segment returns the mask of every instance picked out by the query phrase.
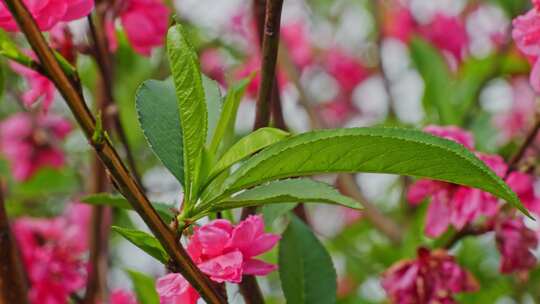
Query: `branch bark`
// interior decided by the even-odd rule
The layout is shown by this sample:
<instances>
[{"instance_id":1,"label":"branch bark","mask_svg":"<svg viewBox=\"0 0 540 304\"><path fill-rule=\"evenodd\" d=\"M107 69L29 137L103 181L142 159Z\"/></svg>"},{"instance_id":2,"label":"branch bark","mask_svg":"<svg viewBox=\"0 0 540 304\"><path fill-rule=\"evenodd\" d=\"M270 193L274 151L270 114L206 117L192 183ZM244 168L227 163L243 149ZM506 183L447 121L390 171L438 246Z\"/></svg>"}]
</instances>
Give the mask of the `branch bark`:
<instances>
[{"instance_id":1,"label":"branch bark","mask_svg":"<svg viewBox=\"0 0 540 304\"><path fill-rule=\"evenodd\" d=\"M255 0L253 3L254 15L256 19L260 39L262 39L262 56L261 81L258 94L255 123L253 129L255 130L269 126L272 111L278 115L278 122L285 128L285 124L281 112L281 104L279 99L279 92L276 80L276 66L278 54L281 16L283 0ZM264 303L264 298L255 277L251 276L245 275L240 284L240 290L247 304L257 304ZM250 215L255 213L256 208L252 207L247 207L242 210L241 218L244 219ZM266 1L265 10L261 9ZM279 102L278 109L275 105Z\"/></svg>"},{"instance_id":2,"label":"branch bark","mask_svg":"<svg viewBox=\"0 0 540 304\"><path fill-rule=\"evenodd\" d=\"M28 290L23 264L22 264L16 242L11 232L8 219L5 208L2 185L2 180L0 180L0 304L20 303L23 304L29 303L27 298Z\"/></svg>"},{"instance_id":3,"label":"branch bark","mask_svg":"<svg viewBox=\"0 0 540 304\"><path fill-rule=\"evenodd\" d=\"M11 12L43 66L50 76L55 85L65 100L90 143L97 153L100 159L109 172L120 193L125 196L135 210L142 218L170 256L178 271L183 275L208 303L227 303L225 299L216 291L208 277L203 274L193 262L183 247L176 242L175 234L160 218L143 191L141 187L127 169L106 135L94 136L96 123L95 119L89 110L83 98L78 92L61 67L29 12L21 0L3 0ZM92 139L101 138L98 141Z\"/></svg>"}]
</instances>

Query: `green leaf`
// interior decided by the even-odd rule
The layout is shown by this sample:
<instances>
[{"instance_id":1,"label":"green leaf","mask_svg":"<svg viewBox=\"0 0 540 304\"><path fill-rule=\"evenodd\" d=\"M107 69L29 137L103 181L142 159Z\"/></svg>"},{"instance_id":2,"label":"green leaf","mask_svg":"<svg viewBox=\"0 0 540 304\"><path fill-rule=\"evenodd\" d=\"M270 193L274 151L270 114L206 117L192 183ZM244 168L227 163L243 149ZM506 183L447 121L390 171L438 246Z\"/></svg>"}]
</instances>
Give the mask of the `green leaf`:
<instances>
[{"instance_id":1,"label":"green leaf","mask_svg":"<svg viewBox=\"0 0 540 304\"><path fill-rule=\"evenodd\" d=\"M81 199L81 202L92 205L104 205L127 210L133 210L131 205L124 197L117 195L112 195L108 193L98 193L96 194L89 195ZM162 219L166 222L171 222L174 216L171 211L171 206L167 204L163 203L156 202L152 202L153 207L154 207Z\"/></svg>"},{"instance_id":2,"label":"green leaf","mask_svg":"<svg viewBox=\"0 0 540 304\"><path fill-rule=\"evenodd\" d=\"M336 273L330 256L324 247L308 227L295 217L292 217L287 229L284 233L279 246L279 271L282 287L287 303L302 304L327 304L336 303L337 284Z\"/></svg>"},{"instance_id":3,"label":"green leaf","mask_svg":"<svg viewBox=\"0 0 540 304\"><path fill-rule=\"evenodd\" d=\"M214 166L210 174L210 179L228 168L234 164L268 146L277 142L289 136L289 133L275 128L265 127L267 128L262 128L248 135L241 139L228 150Z\"/></svg>"},{"instance_id":4,"label":"green leaf","mask_svg":"<svg viewBox=\"0 0 540 304\"><path fill-rule=\"evenodd\" d=\"M116 226L112 226L112 230L118 233L123 237L136 246L142 250L162 263L165 264L170 260L168 255L157 239L151 235L145 232L139 230L131 229L124 228Z\"/></svg>"},{"instance_id":5,"label":"green leaf","mask_svg":"<svg viewBox=\"0 0 540 304\"><path fill-rule=\"evenodd\" d=\"M0 29L0 55L5 57L27 67L32 67L33 63L32 59L21 51L18 46L14 43L9 35L4 31Z\"/></svg>"},{"instance_id":6,"label":"green leaf","mask_svg":"<svg viewBox=\"0 0 540 304\"><path fill-rule=\"evenodd\" d=\"M225 98L223 111L221 113L216 130L212 138L209 149L211 154L216 155L221 144L226 138L228 133L232 133L234 130L234 126L239 105L247 87L253 76L252 75L230 88Z\"/></svg>"},{"instance_id":7,"label":"green leaf","mask_svg":"<svg viewBox=\"0 0 540 304\"><path fill-rule=\"evenodd\" d=\"M445 124L455 124L458 122L451 100L452 92L452 87L454 80L451 75L446 62L444 58L437 49L426 41L418 37L414 37L411 41L410 46L411 57L423 79L425 87L424 92L423 102L426 113L431 117L430 121L439 121Z\"/></svg>"},{"instance_id":8,"label":"green leaf","mask_svg":"<svg viewBox=\"0 0 540 304\"><path fill-rule=\"evenodd\" d=\"M298 202L313 203L321 203L336 204L355 209L361 209L362 207L358 202L349 197L343 195L329 185L325 183L305 178L291 179L275 181L249 189L233 197L212 205L210 210L213 212L236 208L252 206L257 206L269 204Z\"/></svg>"},{"instance_id":9,"label":"green leaf","mask_svg":"<svg viewBox=\"0 0 540 304\"><path fill-rule=\"evenodd\" d=\"M182 132L174 88L172 80L163 81L149 80L143 83L136 92L136 104L139 122L148 143L155 154L163 164L176 178L184 187L184 168Z\"/></svg>"},{"instance_id":10,"label":"green leaf","mask_svg":"<svg viewBox=\"0 0 540 304\"><path fill-rule=\"evenodd\" d=\"M219 86L216 81L209 78L203 74L202 77L206 100L208 111L208 132L207 136L206 143L209 144L212 138L216 128L222 109L222 105L223 105L220 91Z\"/></svg>"},{"instance_id":11,"label":"green leaf","mask_svg":"<svg viewBox=\"0 0 540 304\"><path fill-rule=\"evenodd\" d=\"M460 144L415 130L391 128L352 128L309 132L285 139L263 150L245 162L220 185L208 185L208 193L217 193L215 199L209 199L204 192L203 201L212 203L240 191L268 181L290 177L342 172L364 172L398 174L439 180L476 188L486 191L509 202L526 214L528 213L516 195L501 179L473 154ZM214 187L221 188L217 192Z\"/></svg>"},{"instance_id":12,"label":"green leaf","mask_svg":"<svg viewBox=\"0 0 540 304\"><path fill-rule=\"evenodd\" d=\"M184 161L184 180L185 184L184 191L187 204L193 203L198 191L199 177L202 155L202 150L206 140L208 120L207 107L206 108L205 96L199 64L196 52L188 40L181 25L177 24L169 29L167 40L167 47L172 74L176 90L176 94L179 107L180 118L180 122L183 133Z\"/></svg>"},{"instance_id":13,"label":"green leaf","mask_svg":"<svg viewBox=\"0 0 540 304\"><path fill-rule=\"evenodd\" d=\"M159 297L155 288L155 279L143 273L136 271L127 269L126 271L132 281L133 287L139 303L152 304L159 304Z\"/></svg>"}]
</instances>

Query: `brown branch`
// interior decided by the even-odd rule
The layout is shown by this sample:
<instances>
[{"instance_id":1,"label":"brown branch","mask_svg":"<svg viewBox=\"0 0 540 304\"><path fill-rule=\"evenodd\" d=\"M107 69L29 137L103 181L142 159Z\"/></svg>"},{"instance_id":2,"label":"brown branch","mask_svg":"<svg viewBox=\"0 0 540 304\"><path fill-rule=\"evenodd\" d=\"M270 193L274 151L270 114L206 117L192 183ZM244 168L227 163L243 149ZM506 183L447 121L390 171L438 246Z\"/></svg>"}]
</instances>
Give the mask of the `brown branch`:
<instances>
[{"instance_id":1,"label":"brown branch","mask_svg":"<svg viewBox=\"0 0 540 304\"><path fill-rule=\"evenodd\" d=\"M110 208L103 206L92 206L92 212L90 238L89 271L83 303L91 304L103 302L106 298L106 291L107 283L106 276L107 272L108 240L110 231L109 227L110 223L107 216L110 212ZM96 59L100 68L99 79L96 90L94 109L102 113L106 111L106 108L111 101L110 96L110 77L108 77L108 69L105 62ZM89 188L89 193L101 193L107 191L107 174L97 155L93 155L92 162L92 176ZM88 16L88 21L91 34L94 44L94 54L100 54L100 46L98 42L99 38L91 16ZM111 116L106 115L103 117L105 130L110 130L111 122Z\"/></svg>"},{"instance_id":2,"label":"brown branch","mask_svg":"<svg viewBox=\"0 0 540 304\"><path fill-rule=\"evenodd\" d=\"M276 79L276 66L278 54L281 16L283 0L255 0L253 3L254 14L258 25L259 39L262 39L262 54L261 81L258 94L255 123L253 129L255 130L269 126L271 115L271 111L278 115L277 111L281 112L281 102L279 99L279 92ZM240 290L247 304L257 304L264 303L264 298L255 277L244 275L240 286ZM254 207L243 208L241 218L246 219L250 214L255 214L256 208ZM278 122L285 128L285 124L281 114L278 118ZM266 3L264 12L262 8L265 1ZM261 21L264 20L264 25Z\"/></svg>"},{"instance_id":3,"label":"brown branch","mask_svg":"<svg viewBox=\"0 0 540 304\"><path fill-rule=\"evenodd\" d=\"M266 15L263 35L262 54L261 81L257 101L257 108L254 128L255 130L269 125L272 95L274 87L276 66L279 44L279 39L281 15L283 0L266 0Z\"/></svg>"},{"instance_id":4,"label":"brown branch","mask_svg":"<svg viewBox=\"0 0 540 304\"><path fill-rule=\"evenodd\" d=\"M398 226L394 221L387 217L378 210L375 205L374 205L365 198L355 181L353 175L349 174L340 174L337 181L340 189L344 194L353 198L361 203L364 208L362 212L366 217L366 219L372 223L377 229L385 235L395 244L399 244L402 239L402 227Z\"/></svg>"},{"instance_id":5,"label":"brown branch","mask_svg":"<svg viewBox=\"0 0 540 304\"><path fill-rule=\"evenodd\" d=\"M455 233L448 241L444 243L441 247L446 249L450 249L458 243L458 242L466 237L471 236L478 236L493 231L493 229L492 225L486 225L482 227L475 227L467 226L465 227L461 230Z\"/></svg>"},{"instance_id":6,"label":"brown branch","mask_svg":"<svg viewBox=\"0 0 540 304\"><path fill-rule=\"evenodd\" d=\"M48 72L55 85L65 100L90 143L109 172L118 189L130 203L134 209L141 217L165 249L178 270L200 294L208 303L227 303L214 288L209 278L204 275L193 262L183 247L176 242L175 234L161 219L153 207L140 186L129 172L106 135L100 136L93 136L95 131L95 119L89 110L84 100L62 69L29 12L21 0L3 0L11 12L43 66ZM101 139L98 141L92 140L93 137Z\"/></svg>"},{"instance_id":7,"label":"brown branch","mask_svg":"<svg viewBox=\"0 0 540 304\"><path fill-rule=\"evenodd\" d=\"M97 26L93 21L92 16L88 16L88 22L91 36L93 41L94 49L93 54L98 67L99 72L102 79L102 87L105 100L102 112L107 116L111 116L111 126L115 131L118 138L125 151L127 163L138 183L142 185L141 179L136 166L135 160L119 115L118 108L114 101L113 86L113 72L107 39L106 37L103 20L103 14L96 14Z\"/></svg>"},{"instance_id":8,"label":"brown branch","mask_svg":"<svg viewBox=\"0 0 540 304\"><path fill-rule=\"evenodd\" d=\"M3 193L3 184L1 179L0 181L0 304L20 303L24 304L28 303L27 293L28 289L24 268L22 264L16 242L11 232L8 219L5 208Z\"/></svg>"},{"instance_id":9,"label":"brown branch","mask_svg":"<svg viewBox=\"0 0 540 304\"><path fill-rule=\"evenodd\" d=\"M532 128L528 132L524 141L513 156L510 159L508 168L507 175L513 171L516 170L519 163L525 154L526 150L533 144L539 132L540 128L540 113L536 113L535 122Z\"/></svg>"}]
</instances>

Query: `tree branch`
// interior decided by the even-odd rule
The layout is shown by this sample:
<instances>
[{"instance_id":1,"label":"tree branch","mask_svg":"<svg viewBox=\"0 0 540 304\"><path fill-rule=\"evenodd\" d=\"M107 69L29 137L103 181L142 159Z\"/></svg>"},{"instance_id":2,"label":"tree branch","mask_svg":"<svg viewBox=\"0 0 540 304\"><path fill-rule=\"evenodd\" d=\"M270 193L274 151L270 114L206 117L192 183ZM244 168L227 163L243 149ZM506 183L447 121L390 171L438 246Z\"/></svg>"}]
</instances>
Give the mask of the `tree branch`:
<instances>
[{"instance_id":1,"label":"tree branch","mask_svg":"<svg viewBox=\"0 0 540 304\"><path fill-rule=\"evenodd\" d=\"M110 127L114 129L118 138L124 149L127 162L137 181L142 186L141 177L137 170L136 163L118 112L117 106L114 101L113 86L113 72L110 54L107 49L109 49L103 22L104 19L102 14L96 14L97 22L97 26L93 21L91 16L88 16L88 22L91 36L93 41L94 49L93 53L102 81L102 87L104 102L102 113L111 118Z\"/></svg>"},{"instance_id":2,"label":"tree branch","mask_svg":"<svg viewBox=\"0 0 540 304\"><path fill-rule=\"evenodd\" d=\"M3 193L3 184L1 179L0 182L0 303L4 304L13 303L19 303L24 304L28 303L27 293L28 295L27 284L23 265L20 259L19 251L17 247L16 242L11 232L8 219L5 208Z\"/></svg>"},{"instance_id":3,"label":"tree branch","mask_svg":"<svg viewBox=\"0 0 540 304\"><path fill-rule=\"evenodd\" d=\"M536 113L535 119L535 123L532 128L528 132L524 141L513 156L511 158L509 162L508 170L507 175L513 171L516 170L519 163L525 154L526 150L533 144L539 132L540 128L540 113Z\"/></svg>"},{"instance_id":4,"label":"tree branch","mask_svg":"<svg viewBox=\"0 0 540 304\"><path fill-rule=\"evenodd\" d=\"M276 81L276 64L278 55L281 14L283 4L283 0L255 0L253 3L254 14L258 25L259 38L262 39L262 56L261 81L258 94L255 123L253 129L255 130L265 127L269 125L272 111L277 115L276 110L280 110L281 105L276 109L275 104L279 102L279 92ZM240 286L240 290L247 304L257 304L264 303L264 298L255 277L244 275ZM242 210L241 218L245 220L250 214L255 214L256 208L252 207L247 207ZM278 121L284 128L284 120L278 116ZM262 10L264 2L266 2L266 10ZM264 25L261 21L264 20Z\"/></svg>"},{"instance_id":5,"label":"tree branch","mask_svg":"<svg viewBox=\"0 0 540 304\"><path fill-rule=\"evenodd\" d=\"M281 15L283 0L266 0L266 15L264 27L262 49L261 81L257 101L257 106L256 117L254 127L255 130L269 125L270 119L271 102L274 88L276 66L279 44L279 39Z\"/></svg>"},{"instance_id":6,"label":"tree branch","mask_svg":"<svg viewBox=\"0 0 540 304\"><path fill-rule=\"evenodd\" d=\"M19 26L57 88L65 100L90 143L109 172L120 193L125 196L135 210L142 218L170 256L178 271L183 275L208 303L227 303L214 288L208 277L203 274L193 262L183 247L175 241L175 234L161 219L144 193L141 187L129 172L106 135L94 136L96 123L83 98L78 92L61 67L29 12L21 0L3 0L15 18ZM101 140L92 140L97 138Z\"/></svg>"}]
</instances>

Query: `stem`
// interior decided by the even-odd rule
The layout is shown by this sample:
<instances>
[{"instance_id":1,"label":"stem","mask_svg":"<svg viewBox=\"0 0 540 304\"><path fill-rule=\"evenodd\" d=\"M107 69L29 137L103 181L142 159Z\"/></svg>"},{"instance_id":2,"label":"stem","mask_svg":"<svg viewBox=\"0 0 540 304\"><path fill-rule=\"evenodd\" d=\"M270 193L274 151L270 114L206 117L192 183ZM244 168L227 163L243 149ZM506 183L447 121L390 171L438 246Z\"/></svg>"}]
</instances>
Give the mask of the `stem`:
<instances>
[{"instance_id":1,"label":"stem","mask_svg":"<svg viewBox=\"0 0 540 304\"><path fill-rule=\"evenodd\" d=\"M102 162L110 173L114 183L120 192L130 203L134 209L142 218L170 256L178 270L191 284L208 303L227 303L214 288L208 277L203 274L193 262L183 247L176 242L174 232L163 222L139 185L127 169L107 136L103 136L101 141L92 141L95 130L95 119L89 110L83 98L76 89L62 69L37 26L34 20L21 0L4 0L40 61L70 108L85 135L97 153Z\"/></svg>"},{"instance_id":2,"label":"stem","mask_svg":"<svg viewBox=\"0 0 540 304\"><path fill-rule=\"evenodd\" d=\"M513 171L517 169L517 166L525 154L527 148L533 144L539 132L540 128L540 113L537 113L536 116L535 123L528 133L524 141L515 154L511 158L509 162L508 170L507 175Z\"/></svg>"},{"instance_id":3,"label":"stem","mask_svg":"<svg viewBox=\"0 0 540 304\"><path fill-rule=\"evenodd\" d=\"M141 186L142 184L141 179L136 166L133 154L130 148L126 134L120 119L118 110L114 102L113 87L113 75L110 55L108 51L108 44L103 23L104 17L100 14L96 14L98 21L97 27L91 16L88 16L88 22L94 46L94 55L102 81L103 97L105 101L101 112L112 118L111 126L113 127L125 151L127 162L137 181Z\"/></svg>"},{"instance_id":4,"label":"stem","mask_svg":"<svg viewBox=\"0 0 540 304\"><path fill-rule=\"evenodd\" d=\"M482 235L491 231L493 231L493 229L492 225L486 225L482 227L475 227L467 226L463 229L454 234L441 248L450 249L459 242L459 241L468 236L477 236Z\"/></svg>"},{"instance_id":5,"label":"stem","mask_svg":"<svg viewBox=\"0 0 540 304\"><path fill-rule=\"evenodd\" d=\"M281 16L283 0L254 0L253 3L254 14L256 19L259 36L262 41L262 54L261 81L257 101L256 117L253 130L269 126L271 111L274 112L274 116L278 115L277 120L281 127L286 127L281 112L281 103L276 78L276 66L278 54ZM253 276L244 275L240 286L240 290L247 304L257 304L264 303L264 298L255 277ZM247 207L242 210L241 218L244 219L256 211L256 207ZM265 10L262 9L266 1Z\"/></svg>"},{"instance_id":6,"label":"stem","mask_svg":"<svg viewBox=\"0 0 540 304\"><path fill-rule=\"evenodd\" d=\"M341 191L346 195L351 197L360 202L364 208L363 213L370 222L381 232L385 235L395 244L399 244L402 239L402 228L399 226L392 220L383 214L371 203L365 198L355 181L353 175L349 174L340 174L337 181L340 186Z\"/></svg>"},{"instance_id":7,"label":"stem","mask_svg":"<svg viewBox=\"0 0 540 304\"><path fill-rule=\"evenodd\" d=\"M269 125L270 119L270 108L274 87L276 66L279 43L279 38L281 15L283 0L266 0L266 15L263 35L262 54L261 81L257 101L257 109L254 127L255 130Z\"/></svg>"},{"instance_id":8,"label":"stem","mask_svg":"<svg viewBox=\"0 0 540 304\"><path fill-rule=\"evenodd\" d=\"M106 275L107 271L108 241L110 223L106 215L110 214L110 208L103 206L92 206L92 212L90 237L89 271L85 294L83 302L89 304L103 302L106 298L106 290L107 282ZM92 178L90 186L89 193L99 193L107 191L107 174L97 155L93 155L92 162ZM97 93L95 97L95 111L104 113L110 100L106 88L110 88L109 79L105 77L105 73L99 73L99 81L96 89ZM94 43L94 54L99 54L96 31L90 15L88 19L90 30ZM103 117L105 130L109 130L111 123L111 117L107 115ZM104 63L97 61L101 71L105 70Z\"/></svg>"},{"instance_id":9,"label":"stem","mask_svg":"<svg viewBox=\"0 0 540 304\"><path fill-rule=\"evenodd\" d=\"M19 303L24 304L28 303L27 293L28 295L27 284L24 269L15 240L11 232L4 204L3 189L2 191L3 184L1 179L0 181L0 303Z\"/></svg>"}]
</instances>

